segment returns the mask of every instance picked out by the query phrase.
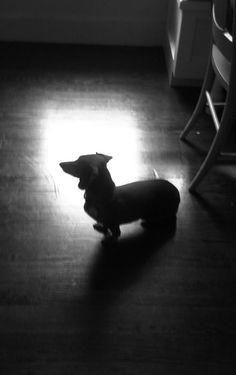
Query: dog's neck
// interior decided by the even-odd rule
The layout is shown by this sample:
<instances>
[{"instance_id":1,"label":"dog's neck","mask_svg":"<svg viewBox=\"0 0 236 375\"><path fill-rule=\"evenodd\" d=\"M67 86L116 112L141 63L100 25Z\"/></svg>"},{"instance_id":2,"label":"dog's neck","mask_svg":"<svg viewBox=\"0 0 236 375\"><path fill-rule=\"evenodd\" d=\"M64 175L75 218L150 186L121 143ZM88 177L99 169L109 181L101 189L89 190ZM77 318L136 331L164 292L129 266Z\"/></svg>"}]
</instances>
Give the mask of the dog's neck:
<instances>
[{"instance_id":1,"label":"dog's neck","mask_svg":"<svg viewBox=\"0 0 236 375\"><path fill-rule=\"evenodd\" d=\"M91 198L99 202L100 203L105 204L111 201L113 198L114 193L115 189L115 184L112 179L110 173L107 168L103 168L105 169L100 170L98 175L89 186L86 190L86 199L91 199Z\"/></svg>"}]
</instances>

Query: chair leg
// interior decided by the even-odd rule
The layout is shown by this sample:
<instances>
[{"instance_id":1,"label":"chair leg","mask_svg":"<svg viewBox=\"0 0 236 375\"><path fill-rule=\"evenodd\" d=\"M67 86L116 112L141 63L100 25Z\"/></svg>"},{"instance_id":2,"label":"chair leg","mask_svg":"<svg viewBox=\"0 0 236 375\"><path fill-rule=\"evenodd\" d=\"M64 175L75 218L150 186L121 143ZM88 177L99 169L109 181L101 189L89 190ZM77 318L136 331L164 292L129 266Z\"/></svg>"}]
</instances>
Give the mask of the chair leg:
<instances>
[{"instance_id":1,"label":"chair leg","mask_svg":"<svg viewBox=\"0 0 236 375\"><path fill-rule=\"evenodd\" d=\"M206 91L210 91L213 85L214 80L215 76L211 61L211 58L208 63L208 66L204 81L198 101L194 111L190 119L180 135L180 140L185 140L190 131L192 130L203 111L205 107L206 103L206 98L205 93Z\"/></svg>"},{"instance_id":2,"label":"chair leg","mask_svg":"<svg viewBox=\"0 0 236 375\"><path fill-rule=\"evenodd\" d=\"M220 127L215 136L209 151L205 159L197 173L191 183L189 189L190 192L194 192L199 184L203 179L216 160L220 153L221 149L221 147L225 141L226 138L229 132L231 124L229 117L226 115L227 116L223 116L222 121L220 125Z\"/></svg>"}]
</instances>

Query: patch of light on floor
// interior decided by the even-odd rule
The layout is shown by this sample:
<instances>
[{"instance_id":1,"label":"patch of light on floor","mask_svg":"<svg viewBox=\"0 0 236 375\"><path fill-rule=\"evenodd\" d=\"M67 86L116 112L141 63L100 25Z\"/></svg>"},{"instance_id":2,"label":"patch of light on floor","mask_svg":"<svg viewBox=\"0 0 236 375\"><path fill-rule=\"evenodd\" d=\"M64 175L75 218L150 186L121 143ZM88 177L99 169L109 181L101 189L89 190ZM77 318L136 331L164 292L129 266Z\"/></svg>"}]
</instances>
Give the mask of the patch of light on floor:
<instances>
[{"instance_id":1,"label":"patch of light on floor","mask_svg":"<svg viewBox=\"0 0 236 375\"><path fill-rule=\"evenodd\" d=\"M109 166L116 184L122 184L136 179L140 172L140 145L141 139L137 125L137 121L134 113L128 110L104 109L93 110L87 109L70 110L62 109L46 110L41 121L42 137L42 155L45 168L53 178L57 186L60 193L60 198L65 203L72 204L78 197L79 192L77 186L78 180L64 173L59 166L59 162L73 160L77 159L80 155L99 152L114 156L108 166Z\"/></svg>"}]
</instances>

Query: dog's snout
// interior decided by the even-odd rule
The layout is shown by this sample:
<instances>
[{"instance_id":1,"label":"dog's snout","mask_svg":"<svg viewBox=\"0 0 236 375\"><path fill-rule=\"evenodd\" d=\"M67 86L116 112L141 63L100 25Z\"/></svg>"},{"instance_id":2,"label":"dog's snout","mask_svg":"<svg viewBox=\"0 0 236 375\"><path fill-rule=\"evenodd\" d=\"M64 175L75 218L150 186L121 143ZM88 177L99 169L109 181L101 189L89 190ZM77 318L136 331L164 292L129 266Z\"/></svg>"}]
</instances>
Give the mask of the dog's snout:
<instances>
[{"instance_id":1,"label":"dog's snout","mask_svg":"<svg viewBox=\"0 0 236 375\"><path fill-rule=\"evenodd\" d=\"M59 164L61 168L62 168L64 172L69 174L75 177L79 178L80 176L79 177L80 173L79 175L79 169L76 163L74 162L62 162L60 163Z\"/></svg>"},{"instance_id":2,"label":"dog's snout","mask_svg":"<svg viewBox=\"0 0 236 375\"><path fill-rule=\"evenodd\" d=\"M63 170L64 171L66 172L67 170L67 162L60 162L59 165Z\"/></svg>"}]
</instances>

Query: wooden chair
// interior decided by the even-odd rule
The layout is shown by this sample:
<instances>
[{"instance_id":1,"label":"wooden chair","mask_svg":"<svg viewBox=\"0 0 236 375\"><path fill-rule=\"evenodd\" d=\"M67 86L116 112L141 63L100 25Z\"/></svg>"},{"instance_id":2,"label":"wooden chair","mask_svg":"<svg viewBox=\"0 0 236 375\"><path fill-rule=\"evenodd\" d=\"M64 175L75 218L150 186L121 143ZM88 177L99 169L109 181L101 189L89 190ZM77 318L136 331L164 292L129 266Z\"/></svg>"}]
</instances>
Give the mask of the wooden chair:
<instances>
[{"instance_id":1,"label":"wooden chair","mask_svg":"<svg viewBox=\"0 0 236 375\"><path fill-rule=\"evenodd\" d=\"M219 156L226 158L234 159L236 154L230 153L222 153L222 147L226 140L232 126L236 118L236 26L236 14L235 10L236 4L236 0L212 0L212 40L208 65L200 95L195 109L189 121L180 136L180 140L185 140L190 131L194 128L201 114L204 112L207 103L215 126L216 133L210 148L204 161L191 183L189 189L190 193L194 191L205 176L216 160ZM211 92L216 79L226 92L226 98L224 103L214 103ZM223 105L223 111L220 120L217 115L216 106Z\"/></svg>"}]
</instances>

